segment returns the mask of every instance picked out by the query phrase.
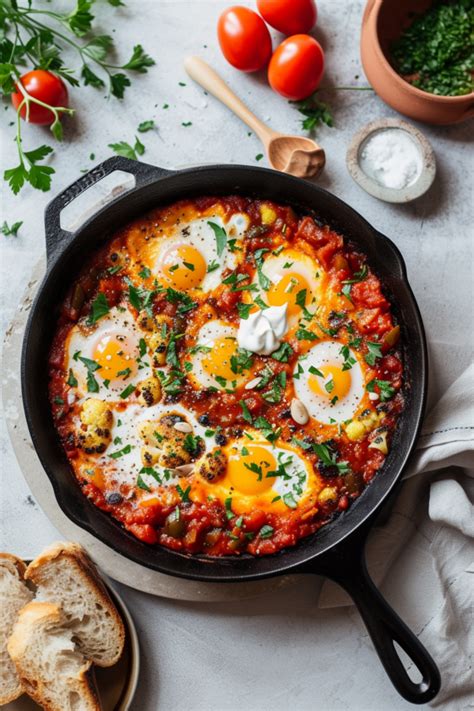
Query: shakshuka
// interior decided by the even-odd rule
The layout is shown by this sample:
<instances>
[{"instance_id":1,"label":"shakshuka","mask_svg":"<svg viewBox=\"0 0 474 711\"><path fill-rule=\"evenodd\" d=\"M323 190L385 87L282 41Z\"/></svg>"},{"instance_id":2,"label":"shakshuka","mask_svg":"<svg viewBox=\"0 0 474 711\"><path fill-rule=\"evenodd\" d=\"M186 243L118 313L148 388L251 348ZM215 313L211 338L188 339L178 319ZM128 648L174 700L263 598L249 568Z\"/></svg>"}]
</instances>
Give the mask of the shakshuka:
<instances>
[{"instance_id":1,"label":"shakshuka","mask_svg":"<svg viewBox=\"0 0 474 711\"><path fill-rule=\"evenodd\" d=\"M357 248L314 216L296 214L293 208L265 201L233 196L184 200L152 212L123 228L92 256L63 301L50 356L50 401L56 429L83 494L142 541L184 552L216 556L246 553L263 556L293 545L351 507L381 467L387 455L403 402L399 329L381 283Z\"/></svg>"}]
</instances>

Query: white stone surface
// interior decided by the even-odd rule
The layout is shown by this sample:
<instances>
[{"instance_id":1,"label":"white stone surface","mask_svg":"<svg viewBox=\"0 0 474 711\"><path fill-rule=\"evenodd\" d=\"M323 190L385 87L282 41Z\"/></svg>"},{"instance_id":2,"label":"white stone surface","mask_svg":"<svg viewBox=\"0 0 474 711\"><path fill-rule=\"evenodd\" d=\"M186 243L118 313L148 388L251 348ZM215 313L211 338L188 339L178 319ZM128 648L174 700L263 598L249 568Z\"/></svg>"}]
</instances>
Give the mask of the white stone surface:
<instances>
[{"instance_id":1,"label":"white stone surface","mask_svg":"<svg viewBox=\"0 0 474 711\"><path fill-rule=\"evenodd\" d=\"M123 595L133 612L142 641L143 666L136 710L215 711L241 709L248 711L307 711L316 707L326 711L397 711L411 707L395 694L381 667L356 612L351 608L321 611L316 607L316 581L306 577L293 587L252 601L205 604L164 600L123 588ZM218 0L127 0L127 7L114 10L105 3L96 7L104 31L112 31L123 56L134 43L141 42L158 63L149 73L135 79L123 102L104 100L98 91L86 87L70 92L77 116L68 122L65 141L52 161L57 172L50 195L25 188L16 198L2 185L1 221L25 220L17 238L1 237L2 332L10 320L33 267L44 250L43 211L49 199L86 169L111 154L106 144L121 140L132 141L139 121L154 118L159 130L144 134L145 161L167 167L203 162L256 164L255 156L262 151L256 138L222 106L191 83L181 66L184 55L197 53L210 62L261 118L283 132L298 132L300 123L296 109L270 91L263 77L243 75L232 69L221 57L215 37L215 23L220 10L231 3ZM431 141L437 157L438 177L428 194L413 204L402 206L383 204L363 192L350 178L345 167L345 152L353 133L372 119L397 115L370 92L328 93L325 98L335 109L336 128L322 128L317 135L327 154L327 167L319 184L340 196L397 243L407 261L408 273L425 322L430 347L432 396L441 393L464 369L470 357L472 313L471 291L473 254L472 225L472 123L449 127L420 127ZM30 497L3 426L1 434L1 546L5 549L29 557L59 535ZM317 36L325 47L327 60L326 84L366 84L359 60L358 42L363 0L320 0ZM413 540L384 586L384 593L419 634L419 600L413 599L409 576L431 574L416 566L416 553L427 544L421 537ZM0 170L16 165L12 129L13 111L2 111ZM34 147L50 139L45 128L24 127L24 145ZM442 591L433 590L434 598L441 599Z\"/></svg>"}]
</instances>

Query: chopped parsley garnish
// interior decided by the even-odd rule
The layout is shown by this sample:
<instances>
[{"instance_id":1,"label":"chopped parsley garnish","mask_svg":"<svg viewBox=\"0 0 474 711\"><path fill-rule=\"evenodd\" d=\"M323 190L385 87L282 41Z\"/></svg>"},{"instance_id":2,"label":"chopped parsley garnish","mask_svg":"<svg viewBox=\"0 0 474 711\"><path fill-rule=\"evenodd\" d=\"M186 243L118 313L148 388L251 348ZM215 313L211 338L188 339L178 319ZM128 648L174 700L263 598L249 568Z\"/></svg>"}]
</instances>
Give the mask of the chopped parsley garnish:
<instances>
[{"instance_id":1,"label":"chopped parsley garnish","mask_svg":"<svg viewBox=\"0 0 474 711\"><path fill-rule=\"evenodd\" d=\"M217 256L221 257L227 245L227 234L224 228L213 222L208 221L208 225L212 228L215 236L216 244Z\"/></svg>"},{"instance_id":2,"label":"chopped parsley garnish","mask_svg":"<svg viewBox=\"0 0 474 711\"><path fill-rule=\"evenodd\" d=\"M267 524L265 524L260 530L259 532L260 538L265 539L269 538L273 535L274 531L273 527Z\"/></svg>"},{"instance_id":3,"label":"chopped parsley garnish","mask_svg":"<svg viewBox=\"0 0 474 711\"><path fill-rule=\"evenodd\" d=\"M343 345L340 350L340 354L343 356L344 362L342 368L343 371L351 369L353 365L357 362L355 358L351 355L350 350L348 345Z\"/></svg>"},{"instance_id":4,"label":"chopped parsley garnish","mask_svg":"<svg viewBox=\"0 0 474 711\"><path fill-rule=\"evenodd\" d=\"M106 315L110 311L106 296L104 293L100 292L94 300L91 307L91 311L88 318L88 324L91 325L95 324L99 319Z\"/></svg>"},{"instance_id":5,"label":"chopped parsley garnish","mask_svg":"<svg viewBox=\"0 0 474 711\"><path fill-rule=\"evenodd\" d=\"M169 303L178 304L177 313L182 314L186 313L192 309L197 305L191 298L188 294L176 290L170 287L166 288L166 298Z\"/></svg>"},{"instance_id":6,"label":"chopped parsley garnish","mask_svg":"<svg viewBox=\"0 0 474 711\"><path fill-rule=\"evenodd\" d=\"M367 341L366 346L367 344L368 351L365 355L365 360L369 365L374 366L377 359L384 357L381 351L382 344L380 343Z\"/></svg>"},{"instance_id":7,"label":"chopped parsley garnish","mask_svg":"<svg viewBox=\"0 0 474 711\"><path fill-rule=\"evenodd\" d=\"M372 379L366 386L366 390L369 392L375 392L375 386L379 387L380 393L380 398L382 402L388 401L394 396L395 390L389 381L376 379Z\"/></svg>"},{"instance_id":8,"label":"chopped parsley garnish","mask_svg":"<svg viewBox=\"0 0 474 711\"><path fill-rule=\"evenodd\" d=\"M88 392L99 392L99 385L93 373L101 368L100 364L88 358L81 356L80 352L76 352L73 356L74 360L80 360L85 366L87 370L87 388Z\"/></svg>"},{"instance_id":9,"label":"chopped parsley garnish","mask_svg":"<svg viewBox=\"0 0 474 711\"><path fill-rule=\"evenodd\" d=\"M282 342L279 348L271 354L272 358L280 362L288 362L289 358L293 355L293 350L288 342Z\"/></svg>"},{"instance_id":10,"label":"chopped parsley garnish","mask_svg":"<svg viewBox=\"0 0 474 711\"><path fill-rule=\"evenodd\" d=\"M316 375L320 377L324 377L324 375L319 369L314 366L310 366L308 370L310 374Z\"/></svg>"},{"instance_id":11,"label":"chopped parsley garnish","mask_svg":"<svg viewBox=\"0 0 474 711\"><path fill-rule=\"evenodd\" d=\"M78 382L76 378L72 369L69 369L69 373L67 381L67 384L72 387L76 387L78 386Z\"/></svg>"},{"instance_id":12,"label":"chopped parsley garnish","mask_svg":"<svg viewBox=\"0 0 474 711\"><path fill-rule=\"evenodd\" d=\"M220 267L220 265L217 261L213 260L208 264L207 269L207 273L210 273L214 271Z\"/></svg>"},{"instance_id":13,"label":"chopped parsley garnish","mask_svg":"<svg viewBox=\"0 0 474 711\"><path fill-rule=\"evenodd\" d=\"M244 420L251 424L253 423L253 419L248 407L245 401L240 399L239 403L242 409L243 417Z\"/></svg>"},{"instance_id":14,"label":"chopped parsley garnish","mask_svg":"<svg viewBox=\"0 0 474 711\"><path fill-rule=\"evenodd\" d=\"M125 399L129 397L135 390L137 386L133 384L129 384L120 394L120 399Z\"/></svg>"},{"instance_id":15,"label":"chopped parsley garnish","mask_svg":"<svg viewBox=\"0 0 474 711\"><path fill-rule=\"evenodd\" d=\"M147 347L146 342L144 338L140 338L139 343L139 357L142 358L144 357L147 351Z\"/></svg>"},{"instance_id":16,"label":"chopped parsley garnish","mask_svg":"<svg viewBox=\"0 0 474 711\"><path fill-rule=\"evenodd\" d=\"M148 279L151 275L151 270L147 267L143 267L139 273L139 276L143 279Z\"/></svg>"},{"instance_id":17,"label":"chopped parsley garnish","mask_svg":"<svg viewBox=\"0 0 474 711\"><path fill-rule=\"evenodd\" d=\"M237 303L237 308L239 315L240 319L247 320L250 314L253 305L249 304L239 303L238 305Z\"/></svg>"},{"instance_id":18,"label":"chopped parsley garnish","mask_svg":"<svg viewBox=\"0 0 474 711\"><path fill-rule=\"evenodd\" d=\"M248 370L249 370L252 364L254 356L252 352L246 349L238 347L236 351L236 354L231 356L230 361L230 367L233 373L239 375Z\"/></svg>"},{"instance_id":19,"label":"chopped parsley garnish","mask_svg":"<svg viewBox=\"0 0 474 711\"><path fill-rule=\"evenodd\" d=\"M117 459L125 455L130 453L132 450L132 445L128 444L121 449L111 453L110 454L109 456L114 459Z\"/></svg>"},{"instance_id":20,"label":"chopped parsley garnish","mask_svg":"<svg viewBox=\"0 0 474 711\"><path fill-rule=\"evenodd\" d=\"M296 298L296 304L302 308L304 308L306 304L307 290L308 289L302 289L297 293Z\"/></svg>"},{"instance_id":21,"label":"chopped parsley garnish","mask_svg":"<svg viewBox=\"0 0 474 711\"><path fill-rule=\"evenodd\" d=\"M202 441L200 436L195 436L191 433L187 433L184 440L183 444L183 448L192 456L196 455L200 452L201 448Z\"/></svg>"},{"instance_id":22,"label":"chopped parsley garnish","mask_svg":"<svg viewBox=\"0 0 474 711\"><path fill-rule=\"evenodd\" d=\"M354 274L352 279L347 279L342 281L342 284L349 285L363 281L367 277L368 271L367 266L363 265L360 271L359 271L355 273Z\"/></svg>"},{"instance_id":23,"label":"chopped parsley garnish","mask_svg":"<svg viewBox=\"0 0 474 711\"><path fill-rule=\"evenodd\" d=\"M130 376L132 371L131 368L127 368L123 370L117 372L117 377L123 377L124 381L125 380Z\"/></svg>"},{"instance_id":24,"label":"chopped parsley garnish","mask_svg":"<svg viewBox=\"0 0 474 711\"><path fill-rule=\"evenodd\" d=\"M224 502L225 506L226 514L227 519L230 520L234 517L234 514L232 510L232 497L227 497Z\"/></svg>"},{"instance_id":25,"label":"chopped parsley garnish","mask_svg":"<svg viewBox=\"0 0 474 711\"><path fill-rule=\"evenodd\" d=\"M244 466L250 471L257 474L257 481L261 481L263 476L262 467L255 463L256 462L252 462L249 464L245 462L244 461Z\"/></svg>"},{"instance_id":26,"label":"chopped parsley garnish","mask_svg":"<svg viewBox=\"0 0 474 711\"><path fill-rule=\"evenodd\" d=\"M288 508L295 509L297 508L297 503L292 493L288 492L289 493L284 494L282 498L282 499L284 503Z\"/></svg>"},{"instance_id":27,"label":"chopped parsley garnish","mask_svg":"<svg viewBox=\"0 0 474 711\"><path fill-rule=\"evenodd\" d=\"M313 444L312 446L313 450L317 455L324 465L337 467L338 468L340 476L349 472L349 467L348 463L344 461L338 462L336 455L332 450L327 444Z\"/></svg>"},{"instance_id":28,"label":"chopped parsley garnish","mask_svg":"<svg viewBox=\"0 0 474 711\"><path fill-rule=\"evenodd\" d=\"M143 479L141 473L139 473L136 482L136 486L141 489L149 492L151 490L150 488Z\"/></svg>"},{"instance_id":29,"label":"chopped parsley garnish","mask_svg":"<svg viewBox=\"0 0 474 711\"><path fill-rule=\"evenodd\" d=\"M303 328L299 328L296 332L296 338L299 340L308 340L310 341L319 340L319 338L315 333L310 331Z\"/></svg>"},{"instance_id":30,"label":"chopped parsley garnish","mask_svg":"<svg viewBox=\"0 0 474 711\"><path fill-rule=\"evenodd\" d=\"M189 494L191 490L191 486L190 485L186 487L187 488L183 490L180 484L176 485L176 490L180 497L183 503L184 502L188 502L190 501Z\"/></svg>"}]
</instances>

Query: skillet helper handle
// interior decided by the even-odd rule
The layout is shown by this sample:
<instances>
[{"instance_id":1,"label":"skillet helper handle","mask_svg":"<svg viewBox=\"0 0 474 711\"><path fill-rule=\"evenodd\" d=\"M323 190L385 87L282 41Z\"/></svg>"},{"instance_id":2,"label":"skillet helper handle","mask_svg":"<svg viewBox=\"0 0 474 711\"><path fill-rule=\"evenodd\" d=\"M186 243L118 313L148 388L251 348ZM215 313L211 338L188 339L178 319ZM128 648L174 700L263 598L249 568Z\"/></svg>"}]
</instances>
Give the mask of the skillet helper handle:
<instances>
[{"instance_id":1,"label":"skillet helper handle","mask_svg":"<svg viewBox=\"0 0 474 711\"><path fill-rule=\"evenodd\" d=\"M342 586L353 600L359 611L386 672L398 693L408 701L415 704L424 704L436 697L441 685L440 673L433 659L418 639L383 597L373 582L367 570L364 548L367 532L348 543L342 544L342 549L333 553L334 559L329 558L326 565L319 571ZM408 674L396 648L395 643L406 653L421 675L421 681L415 683Z\"/></svg>"},{"instance_id":2,"label":"skillet helper handle","mask_svg":"<svg viewBox=\"0 0 474 711\"><path fill-rule=\"evenodd\" d=\"M158 178L166 176L172 172L152 165L133 160L120 156L114 156L102 162L83 175L57 195L46 207L45 214L46 250L48 263L50 262L60 242L70 237L71 233L61 227L60 220L61 211L76 198L88 189L110 174L118 170L132 174L135 178L135 187L140 187Z\"/></svg>"}]
</instances>

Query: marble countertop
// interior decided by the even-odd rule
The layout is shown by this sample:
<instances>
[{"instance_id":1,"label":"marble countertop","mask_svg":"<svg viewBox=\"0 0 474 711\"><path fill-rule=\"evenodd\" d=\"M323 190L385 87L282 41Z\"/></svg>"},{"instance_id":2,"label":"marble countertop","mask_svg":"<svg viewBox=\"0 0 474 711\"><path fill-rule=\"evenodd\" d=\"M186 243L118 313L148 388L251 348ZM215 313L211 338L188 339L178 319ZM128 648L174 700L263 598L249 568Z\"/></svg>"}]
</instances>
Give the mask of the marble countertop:
<instances>
[{"instance_id":1,"label":"marble countertop","mask_svg":"<svg viewBox=\"0 0 474 711\"><path fill-rule=\"evenodd\" d=\"M322 708L326 711L371 711L408 709L410 705L397 696L380 665L363 626L353 608L319 610L316 601L317 581L307 577L291 587L251 601L205 604L160 599L121 587L135 618L142 642L143 670L135 708L144 711L167 709L205 711L242 708L251 711ZM122 102L102 99L101 92L88 88L70 92L77 115L67 123L65 140L52 161L56 171L52 192L45 194L27 187L15 198L4 185L1 194L2 222L24 221L17 238L1 236L0 268L2 333L9 323L35 263L44 252L43 212L48 200L93 165L111 154L107 144L123 140L132 142L139 122L153 118L158 129L142 135L146 162L171 168L188 164L229 162L256 165L261 148L256 137L212 97L207 96L183 73L183 57L197 53L215 66L255 113L277 130L297 134L301 118L296 109L270 90L262 76L242 75L225 63L216 45L215 25L218 14L228 3L216 0L127 0L127 6L116 10L104 4L95 8L105 32L115 28L114 37L120 49L141 42L157 63L148 74L136 78ZM372 92L329 92L323 97L334 108L335 128L322 127L317 136L327 153L327 167L319 183L356 208L368 221L395 241L406 259L409 278L424 318L431 356L431 398L438 396L462 373L470 359L462 326L470 295L473 257L471 216L472 186L469 180L472 124L444 127L418 126L432 143L439 168L433 188L423 197L410 205L388 205L370 197L352 181L345 168L345 154L352 135L368 121L397 115ZM3 421L1 433L1 548L28 557L59 536L31 496L14 456ZM363 0L320 0L317 36L325 48L327 61L326 85L367 85L359 60L358 42ZM383 593L417 630L417 606L405 589L403 577L390 576ZM16 164L12 127L13 111L3 111L0 162L1 171ZM32 148L50 139L45 129L25 126L24 143ZM98 190L87 196L92 205L97 199Z\"/></svg>"}]
</instances>

